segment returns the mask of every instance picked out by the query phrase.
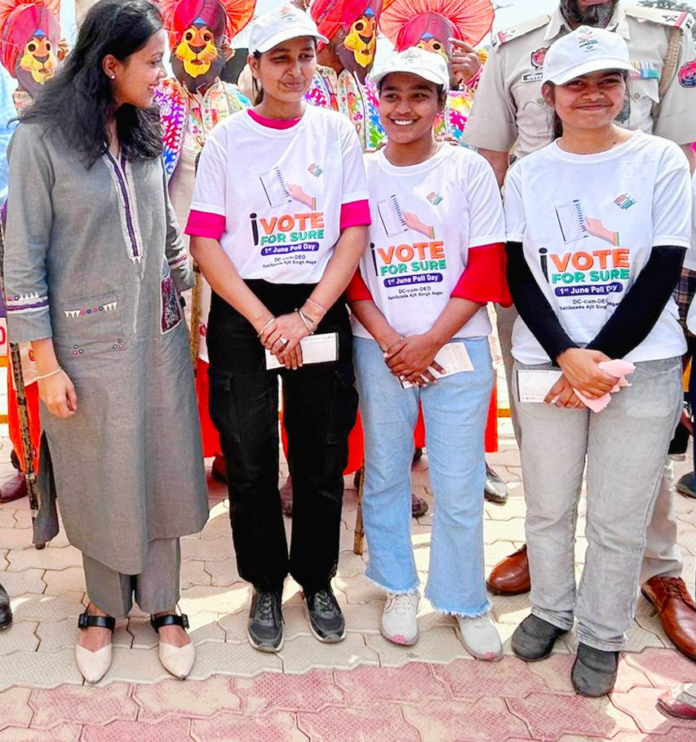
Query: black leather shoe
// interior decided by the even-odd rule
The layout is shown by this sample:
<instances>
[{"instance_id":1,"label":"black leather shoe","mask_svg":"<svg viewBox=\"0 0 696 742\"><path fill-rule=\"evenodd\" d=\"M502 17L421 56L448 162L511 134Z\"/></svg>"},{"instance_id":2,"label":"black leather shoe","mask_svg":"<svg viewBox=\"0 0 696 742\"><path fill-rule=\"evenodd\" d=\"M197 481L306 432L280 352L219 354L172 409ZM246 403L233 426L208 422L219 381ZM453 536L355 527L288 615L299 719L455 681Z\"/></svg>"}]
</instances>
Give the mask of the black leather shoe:
<instances>
[{"instance_id":1,"label":"black leather shoe","mask_svg":"<svg viewBox=\"0 0 696 742\"><path fill-rule=\"evenodd\" d=\"M610 693L614 688L618 671L619 652L603 651L580 643L578 647L576 659L571 672L571 678L574 689L580 695L591 697L599 697Z\"/></svg>"},{"instance_id":2,"label":"black leather shoe","mask_svg":"<svg viewBox=\"0 0 696 742\"><path fill-rule=\"evenodd\" d=\"M282 608L282 595L281 591L269 592L264 592L254 589L248 623L248 638L252 646L260 651L269 652L279 652L284 642Z\"/></svg>"},{"instance_id":3,"label":"black leather shoe","mask_svg":"<svg viewBox=\"0 0 696 742\"><path fill-rule=\"evenodd\" d=\"M334 643L342 641L345 637L346 632L345 621L339 605L331 589L327 588L313 593L306 596L311 631L318 640L327 643Z\"/></svg>"},{"instance_id":4,"label":"black leather shoe","mask_svg":"<svg viewBox=\"0 0 696 742\"><path fill-rule=\"evenodd\" d=\"M534 615L530 615L521 622L512 635L511 644L512 649L516 656L528 662L540 661L548 657L551 653L557 639L567 632Z\"/></svg>"},{"instance_id":5,"label":"black leather shoe","mask_svg":"<svg viewBox=\"0 0 696 742\"><path fill-rule=\"evenodd\" d=\"M13 618L11 608L9 596L2 585L0 585L0 630L8 628L12 623Z\"/></svg>"},{"instance_id":6,"label":"black leather shoe","mask_svg":"<svg viewBox=\"0 0 696 742\"><path fill-rule=\"evenodd\" d=\"M508 497L508 487L504 480L491 468L486 463L486 476L484 488L484 496L487 501L499 504L506 504Z\"/></svg>"}]
</instances>

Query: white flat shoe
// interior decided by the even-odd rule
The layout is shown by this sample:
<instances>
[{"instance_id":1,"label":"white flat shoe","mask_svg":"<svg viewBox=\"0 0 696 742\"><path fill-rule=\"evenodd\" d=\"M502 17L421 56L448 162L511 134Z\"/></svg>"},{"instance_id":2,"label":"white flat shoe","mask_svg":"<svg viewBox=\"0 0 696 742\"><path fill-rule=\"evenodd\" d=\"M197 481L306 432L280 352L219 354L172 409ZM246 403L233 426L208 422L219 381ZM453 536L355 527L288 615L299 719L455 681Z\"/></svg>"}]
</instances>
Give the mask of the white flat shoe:
<instances>
[{"instance_id":1,"label":"white flat shoe","mask_svg":"<svg viewBox=\"0 0 696 742\"><path fill-rule=\"evenodd\" d=\"M175 677L183 680L189 675L193 667L195 660L195 649L193 643L181 647L177 647L160 641L158 649L159 658L161 663L166 670Z\"/></svg>"},{"instance_id":2,"label":"white flat shoe","mask_svg":"<svg viewBox=\"0 0 696 742\"><path fill-rule=\"evenodd\" d=\"M195 660L195 650L193 642L179 648L159 640L158 653L161 664L173 676L183 680L191 673ZM151 616L150 623L157 633L164 626L177 625L187 630L189 626L188 617L184 614L169 614L158 617Z\"/></svg>"},{"instance_id":3,"label":"white flat shoe","mask_svg":"<svg viewBox=\"0 0 696 742\"><path fill-rule=\"evenodd\" d=\"M112 643L109 644L96 651L91 651L79 645L76 645L76 664L81 674L88 683L96 683L101 680L108 670L112 661ZM115 619L111 617L97 616L91 615L85 612L79 616L78 625L81 630L90 627L106 628L113 633L115 626Z\"/></svg>"}]
</instances>

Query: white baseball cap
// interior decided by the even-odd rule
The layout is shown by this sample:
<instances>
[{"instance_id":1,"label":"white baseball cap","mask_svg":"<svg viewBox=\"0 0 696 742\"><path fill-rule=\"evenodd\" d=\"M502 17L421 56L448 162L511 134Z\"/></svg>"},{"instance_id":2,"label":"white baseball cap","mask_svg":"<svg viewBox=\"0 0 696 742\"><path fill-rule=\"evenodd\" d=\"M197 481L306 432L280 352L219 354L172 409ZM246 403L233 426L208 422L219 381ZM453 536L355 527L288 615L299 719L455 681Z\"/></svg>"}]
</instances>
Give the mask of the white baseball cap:
<instances>
[{"instance_id":1,"label":"white baseball cap","mask_svg":"<svg viewBox=\"0 0 696 742\"><path fill-rule=\"evenodd\" d=\"M409 73L441 86L446 90L449 88L450 76L447 64L443 56L437 53L427 51L418 47L412 47L390 57L370 74L370 80L376 84L388 75L396 72Z\"/></svg>"},{"instance_id":2,"label":"white baseball cap","mask_svg":"<svg viewBox=\"0 0 696 742\"><path fill-rule=\"evenodd\" d=\"M633 70L626 41L618 34L605 29L581 26L569 34L562 37L551 46L544 59L542 83L551 82L557 85L563 85L581 76L595 72L607 70Z\"/></svg>"},{"instance_id":3,"label":"white baseball cap","mask_svg":"<svg viewBox=\"0 0 696 742\"><path fill-rule=\"evenodd\" d=\"M301 37L312 37L324 43L328 43L328 39L319 32L315 23L308 13L302 11L293 4L286 4L263 14L256 19L251 26L248 46L250 55L256 52L265 53L284 41Z\"/></svg>"}]
</instances>

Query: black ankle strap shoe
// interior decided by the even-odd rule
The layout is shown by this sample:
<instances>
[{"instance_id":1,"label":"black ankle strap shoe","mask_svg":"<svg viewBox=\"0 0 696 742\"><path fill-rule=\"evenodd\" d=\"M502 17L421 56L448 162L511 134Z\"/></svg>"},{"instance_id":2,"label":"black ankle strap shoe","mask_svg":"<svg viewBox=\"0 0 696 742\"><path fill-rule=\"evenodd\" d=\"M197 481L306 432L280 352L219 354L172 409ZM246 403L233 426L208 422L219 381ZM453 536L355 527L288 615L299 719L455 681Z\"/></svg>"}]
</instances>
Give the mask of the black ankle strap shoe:
<instances>
[{"instance_id":1,"label":"black ankle strap shoe","mask_svg":"<svg viewBox=\"0 0 696 742\"><path fill-rule=\"evenodd\" d=\"M78 629L85 629L91 627L105 628L113 633L116 625L116 619L110 616L102 616L94 615L84 612L78 616Z\"/></svg>"}]
</instances>

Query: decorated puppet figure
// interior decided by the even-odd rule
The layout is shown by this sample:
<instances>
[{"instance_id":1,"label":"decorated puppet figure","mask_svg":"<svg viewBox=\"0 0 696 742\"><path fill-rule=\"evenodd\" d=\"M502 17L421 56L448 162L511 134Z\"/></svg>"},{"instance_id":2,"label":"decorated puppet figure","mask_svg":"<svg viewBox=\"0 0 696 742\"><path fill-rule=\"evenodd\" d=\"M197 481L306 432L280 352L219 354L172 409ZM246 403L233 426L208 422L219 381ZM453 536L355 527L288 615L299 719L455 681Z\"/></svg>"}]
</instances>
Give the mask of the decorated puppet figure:
<instances>
[{"instance_id":1,"label":"decorated puppet figure","mask_svg":"<svg viewBox=\"0 0 696 742\"><path fill-rule=\"evenodd\" d=\"M196 160L214 126L224 118L249 106L249 102L235 86L220 79L222 69L233 53L230 44L235 35L246 26L253 16L256 0L161 0L160 4L169 36L172 68L176 77L162 81L155 98L160 114L163 130L163 155L168 178L170 197L182 230L187 223L194 186ZM193 297L187 297L194 353L197 357L197 381L204 453L206 457L215 456L213 472L219 478L224 478L224 466L217 432L208 416L208 355L205 341L211 289L199 273Z\"/></svg>"},{"instance_id":2,"label":"decorated puppet figure","mask_svg":"<svg viewBox=\"0 0 696 742\"><path fill-rule=\"evenodd\" d=\"M490 0L395 0L384 11L380 20L380 29L393 44L398 52L414 46L440 54L448 60L452 69L452 62L463 48L470 49L480 42L491 29L495 11ZM480 72L463 83L453 74L445 114L436 126L438 135L450 137L460 141L469 114ZM481 64L486 60L485 52L478 52Z\"/></svg>"},{"instance_id":3,"label":"decorated puppet figure","mask_svg":"<svg viewBox=\"0 0 696 742\"><path fill-rule=\"evenodd\" d=\"M356 129L364 150L378 147L384 139L384 131L379 121L378 106L375 88L366 79L374 63L380 14L390 0L314 0L310 7L310 13L321 33L330 40L328 45L319 45L318 54L319 66L312 85L307 94L308 101L315 105L336 110L349 117Z\"/></svg>"},{"instance_id":4,"label":"decorated puppet figure","mask_svg":"<svg viewBox=\"0 0 696 742\"><path fill-rule=\"evenodd\" d=\"M59 24L60 0L0 0L0 60L7 71L17 80L18 86L14 96L15 106L20 109L35 96L42 85L55 74L59 63L65 52L61 39Z\"/></svg>"},{"instance_id":5,"label":"decorated puppet figure","mask_svg":"<svg viewBox=\"0 0 696 742\"><path fill-rule=\"evenodd\" d=\"M12 95L15 107L18 114L30 103L40 89L55 73L65 54L65 46L61 38L59 22L60 0L0 0L0 61L11 76L17 80L17 88ZM17 397L12 380L12 374L8 372L8 427L13 449L12 461L18 470L16 475L6 481L0 489L0 504L24 497L27 492L24 472L26 468L21 442L21 423L17 405ZM41 435L37 375L32 352L29 344L22 344L19 349L27 404L27 418L31 443L36 456ZM8 296L7 307L11 311L13 298ZM38 466L35 460L34 469Z\"/></svg>"}]
</instances>

